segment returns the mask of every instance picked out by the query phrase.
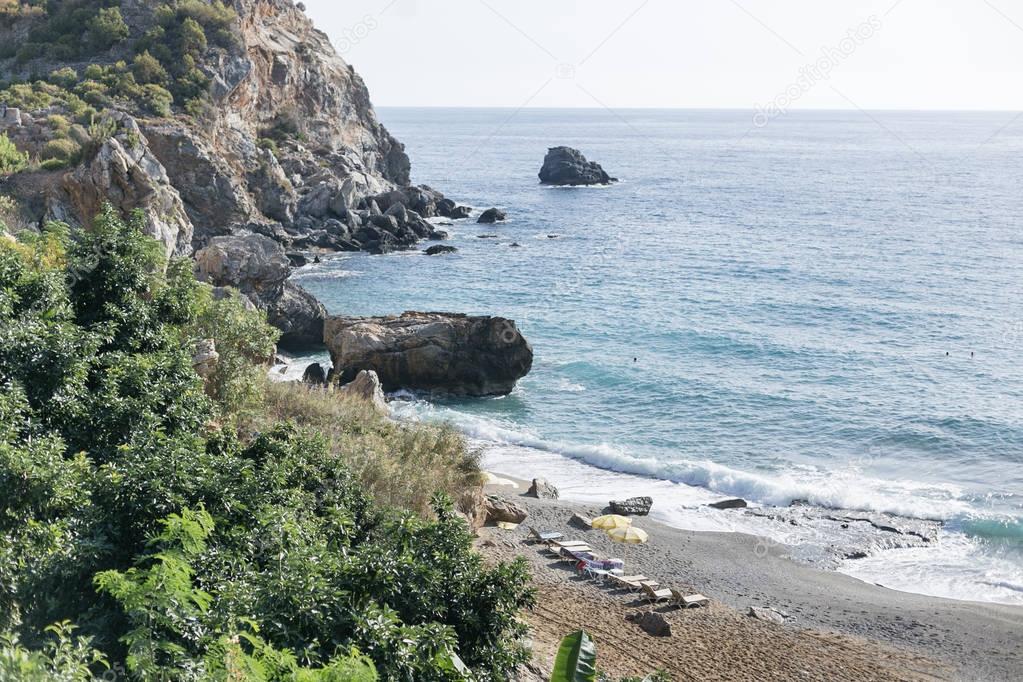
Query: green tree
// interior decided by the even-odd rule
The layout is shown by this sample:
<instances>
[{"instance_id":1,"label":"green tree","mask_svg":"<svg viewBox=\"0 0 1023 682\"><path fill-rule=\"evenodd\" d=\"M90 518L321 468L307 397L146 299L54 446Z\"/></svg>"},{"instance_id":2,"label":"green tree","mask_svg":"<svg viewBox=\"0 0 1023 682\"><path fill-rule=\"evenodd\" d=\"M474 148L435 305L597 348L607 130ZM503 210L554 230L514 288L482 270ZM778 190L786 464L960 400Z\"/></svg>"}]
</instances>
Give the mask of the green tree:
<instances>
[{"instance_id":1,"label":"green tree","mask_svg":"<svg viewBox=\"0 0 1023 682\"><path fill-rule=\"evenodd\" d=\"M98 52L107 50L111 47L129 36L129 29L118 7L101 8L86 24L89 47Z\"/></svg>"},{"instance_id":2,"label":"green tree","mask_svg":"<svg viewBox=\"0 0 1023 682\"><path fill-rule=\"evenodd\" d=\"M6 176L14 174L24 169L28 164L29 157L27 153L19 151L15 145L9 138L6 132L0 135L0 175Z\"/></svg>"}]
</instances>

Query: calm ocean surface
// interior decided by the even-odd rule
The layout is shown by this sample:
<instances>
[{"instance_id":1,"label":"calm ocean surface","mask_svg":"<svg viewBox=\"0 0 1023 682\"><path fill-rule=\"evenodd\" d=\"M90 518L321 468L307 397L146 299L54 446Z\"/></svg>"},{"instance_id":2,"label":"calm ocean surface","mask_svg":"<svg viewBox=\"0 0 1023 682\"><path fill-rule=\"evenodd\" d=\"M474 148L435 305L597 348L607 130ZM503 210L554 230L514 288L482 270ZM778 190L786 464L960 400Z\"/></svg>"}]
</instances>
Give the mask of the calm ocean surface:
<instances>
[{"instance_id":1,"label":"calm ocean surface","mask_svg":"<svg viewBox=\"0 0 1023 682\"><path fill-rule=\"evenodd\" d=\"M301 271L297 279L336 313L364 315L440 309L515 318L537 353L533 371L507 398L433 404L411 399L400 408L405 415L453 421L487 448L486 465L509 475L548 477L569 498L603 503L615 495L650 493L658 518L686 528L752 531L795 547L829 542L822 534L701 507L705 502L736 495L764 505L787 505L798 498L825 507L880 511L946 522L936 546L888 550L838 566L845 572L895 588L961 598L1023 604L1023 120L1004 113L791 113L756 129L748 113L728 111L477 110L383 109L380 118L408 147L414 178L476 208L502 207L511 219L497 226L477 226L472 220L449 226L458 255L428 258L419 253L344 256ZM536 176L548 145L573 145L623 181L610 188L551 189L540 187Z\"/></svg>"}]
</instances>

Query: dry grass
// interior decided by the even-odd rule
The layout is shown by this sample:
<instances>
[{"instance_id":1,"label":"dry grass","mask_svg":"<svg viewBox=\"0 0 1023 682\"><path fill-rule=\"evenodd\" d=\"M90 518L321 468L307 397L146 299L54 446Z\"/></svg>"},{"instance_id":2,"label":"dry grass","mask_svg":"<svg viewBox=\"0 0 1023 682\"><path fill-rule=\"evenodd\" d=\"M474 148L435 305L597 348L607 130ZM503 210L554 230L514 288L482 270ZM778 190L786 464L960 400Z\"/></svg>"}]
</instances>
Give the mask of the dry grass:
<instances>
[{"instance_id":1,"label":"dry grass","mask_svg":"<svg viewBox=\"0 0 1023 682\"><path fill-rule=\"evenodd\" d=\"M464 438L452 426L399 423L382 416L367 402L297 383L266 383L264 404L258 414L251 417L250 427L256 430L280 420L292 420L300 426L314 430L327 438L332 451L348 465L380 504L410 509L425 515L430 513L430 497L437 492L446 492L455 500L464 499L467 492L481 485L483 479L479 465L479 453L469 450Z\"/></svg>"}]
</instances>

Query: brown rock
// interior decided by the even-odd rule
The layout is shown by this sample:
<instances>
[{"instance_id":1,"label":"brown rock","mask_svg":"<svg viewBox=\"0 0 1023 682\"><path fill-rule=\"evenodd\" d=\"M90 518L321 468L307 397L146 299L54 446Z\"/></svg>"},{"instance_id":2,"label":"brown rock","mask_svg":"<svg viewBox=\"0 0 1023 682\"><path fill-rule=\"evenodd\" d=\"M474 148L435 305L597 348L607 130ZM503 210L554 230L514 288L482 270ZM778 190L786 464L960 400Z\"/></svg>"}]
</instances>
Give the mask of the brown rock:
<instances>
[{"instance_id":1,"label":"brown rock","mask_svg":"<svg viewBox=\"0 0 1023 682\"><path fill-rule=\"evenodd\" d=\"M517 504L508 500L492 495L488 495L485 502L487 514L487 522L492 523L497 523L502 522L520 524L527 518L528 512Z\"/></svg>"}]
</instances>

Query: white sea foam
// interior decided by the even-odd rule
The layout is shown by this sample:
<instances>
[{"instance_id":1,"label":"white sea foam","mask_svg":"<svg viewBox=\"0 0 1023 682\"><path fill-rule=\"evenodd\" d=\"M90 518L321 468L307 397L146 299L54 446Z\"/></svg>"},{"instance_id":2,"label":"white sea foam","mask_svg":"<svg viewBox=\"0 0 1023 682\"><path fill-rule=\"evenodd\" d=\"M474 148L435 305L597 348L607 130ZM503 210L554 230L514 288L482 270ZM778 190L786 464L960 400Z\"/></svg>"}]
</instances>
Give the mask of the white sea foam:
<instances>
[{"instance_id":1,"label":"white sea foam","mask_svg":"<svg viewBox=\"0 0 1023 682\"><path fill-rule=\"evenodd\" d=\"M469 437L472 445L483 449L486 469L526 480L539 476L556 482L563 499L602 507L611 499L649 494L656 500L651 517L663 523L686 530L746 533L790 546L796 555L809 546L826 547L834 541L826 529L809 526L794 527L786 522L717 510L706 506L727 496L743 497L757 505L786 505L799 498L816 505L866 511L881 511L909 517L948 520L970 514L969 506L955 487L931 485L912 481L883 481L863 477L854 471L829 474L810 467L798 467L790 473L749 473L706 461L662 462L652 458L636 457L608 444L569 444L549 440L508 424L419 401L405 393L405 400L392 403L399 418L443 420L453 423ZM950 529L940 531L940 541L932 547L883 551L865 559L843 562L838 570L865 581L883 584L889 588L943 597L1023 605L1023 572L1012 561L986 555L976 540Z\"/></svg>"}]
</instances>

